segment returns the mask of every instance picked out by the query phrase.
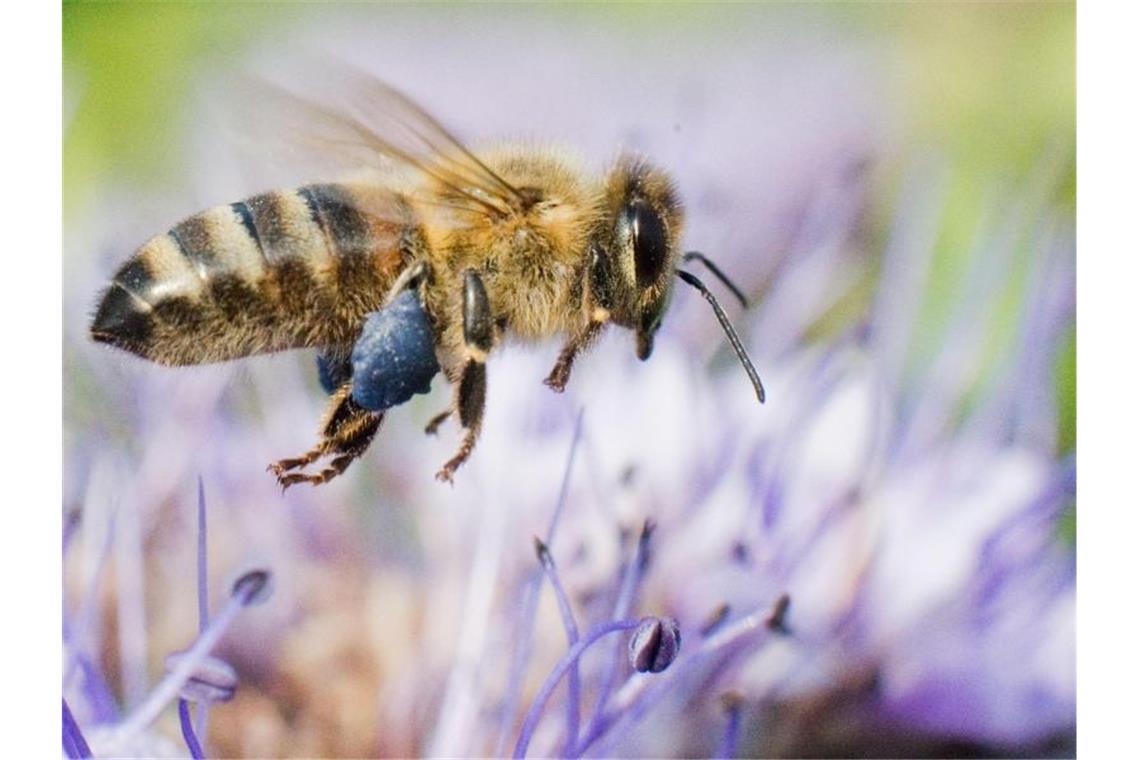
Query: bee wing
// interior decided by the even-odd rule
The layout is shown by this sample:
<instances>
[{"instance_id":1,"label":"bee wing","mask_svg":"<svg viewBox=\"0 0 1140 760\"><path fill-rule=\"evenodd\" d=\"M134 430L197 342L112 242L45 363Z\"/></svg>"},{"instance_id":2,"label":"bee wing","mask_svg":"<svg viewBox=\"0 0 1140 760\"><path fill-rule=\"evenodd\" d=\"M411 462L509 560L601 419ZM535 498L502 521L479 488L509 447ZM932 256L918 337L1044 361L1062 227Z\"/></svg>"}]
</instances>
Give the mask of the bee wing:
<instances>
[{"instance_id":1,"label":"bee wing","mask_svg":"<svg viewBox=\"0 0 1140 760\"><path fill-rule=\"evenodd\" d=\"M309 78L317 67L320 99L305 96L266 79L255 83L256 95L251 101L256 112L250 116L288 132L290 142L304 140L304 146L326 158L337 155L344 164L389 169L394 165L414 170L436 182L441 190L432 202L497 218L508 215L523 204L522 194L475 155L425 109L400 90L348 64L308 67Z\"/></svg>"}]
</instances>

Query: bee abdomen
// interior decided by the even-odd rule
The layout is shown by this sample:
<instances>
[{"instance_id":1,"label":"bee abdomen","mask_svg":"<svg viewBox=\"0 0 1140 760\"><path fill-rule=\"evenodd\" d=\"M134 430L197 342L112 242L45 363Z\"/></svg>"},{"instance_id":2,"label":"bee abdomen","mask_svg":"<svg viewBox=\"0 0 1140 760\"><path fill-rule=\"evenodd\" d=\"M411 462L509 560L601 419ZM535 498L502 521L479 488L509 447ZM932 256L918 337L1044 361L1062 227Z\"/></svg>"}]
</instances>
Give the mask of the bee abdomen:
<instances>
[{"instance_id":1,"label":"bee abdomen","mask_svg":"<svg viewBox=\"0 0 1140 760\"><path fill-rule=\"evenodd\" d=\"M402 263L398 200L389 193L346 185L309 185L293 191L271 192L197 214L144 244L116 274L99 307L92 325L93 338L166 364L196 364L297 347L350 344L366 314L377 308Z\"/></svg>"}]
</instances>

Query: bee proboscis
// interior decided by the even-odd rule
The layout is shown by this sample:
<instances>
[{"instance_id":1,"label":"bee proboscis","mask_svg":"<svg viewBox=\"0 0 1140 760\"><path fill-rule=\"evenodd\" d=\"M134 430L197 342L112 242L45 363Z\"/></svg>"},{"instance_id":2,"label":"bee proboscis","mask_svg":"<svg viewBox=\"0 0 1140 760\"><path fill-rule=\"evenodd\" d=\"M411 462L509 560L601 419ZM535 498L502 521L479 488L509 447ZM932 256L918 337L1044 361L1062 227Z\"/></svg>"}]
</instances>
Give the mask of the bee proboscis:
<instances>
[{"instance_id":1,"label":"bee proboscis","mask_svg":"<svg viewBox=\"0 0 1140 760\"><path fill-rule=\"evenodd\" d=\"M471 453L480 431L487 384L486 359L506 334L533 341L564 335L565 344L545 383L556 391L563 391L575 359L610 323L634 331L638 358L648 359L676 277L698 289L709 303L763 403L764 389L739 340L715 298L694 274L679 268L685 261L700 260L744 301L730 281L699 252L680 253L684 211L670 176L640 156L622 154L602 177L591 176L554 151L506 147L476 155L408 97L378 80L368 79L373 114L394 127L380 132L363 119L298 100L342 141L374 153L399 169L385 174L269 192L198 213L143 244L117 272L101 299L90 330L93 338L165 365L194 365L289 349L316 348L322 383L332 396L314 448L269 466L284 488L299 482L325 483L343 472L372 442L386 410L425 390L440 370L453 387L453 403L427 426L432 433L449 417L456 417L465 432L458 450L436 475L447 482Z\"/></svg>"}]
</instances>

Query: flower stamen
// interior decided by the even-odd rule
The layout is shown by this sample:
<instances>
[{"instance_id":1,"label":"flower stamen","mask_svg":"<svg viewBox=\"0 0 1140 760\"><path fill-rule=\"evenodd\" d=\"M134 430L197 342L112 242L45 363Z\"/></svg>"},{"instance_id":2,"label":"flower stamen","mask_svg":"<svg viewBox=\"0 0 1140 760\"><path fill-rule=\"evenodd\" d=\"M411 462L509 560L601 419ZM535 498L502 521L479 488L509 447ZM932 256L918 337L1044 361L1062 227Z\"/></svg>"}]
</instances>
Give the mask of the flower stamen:
<instances>
[{"instance_id":1,"label":"flower stamen","mask_svg":"<svg viewBox=\"0 0 1140 760\"><path fill-rule=\"evenodd\" d=\"M172 669L141 704L109 735L107 747L112 748L124 746L155 721L170 702L177 697L240 612L246 607L259 603L268 597L270 590L270 573L265 570L254 570L244 574L234 583L233 592L226 605Z\"/></svg>"},{"instance_id":2,"label":"flower stamen","mask_svg":"<svg viewBox=\"0 0 1140 760\"><path fill-rule=\"evenodd\" d=\"M638 620L622 620L602 623L591 628L586 635L566 652L545 680L525 716L518 740L512 754L513 758L521 758L525 756L536 726L549 699L561 678L590 646L605 636L618 632L630 630L638 627L643 622Z\"/></svg>"},{"instance_id":3,"label":"flower stamen","mask_svg":"<svg viewBox=\"0 0 1140 760\"><path fill-rule=\"evenodd\" d=\"M579 632L568 597L559 578L555 564L548 548L539 538L535 537L534 542L537 556L547 577L550 581L556 597L568 642L568 646L572 647L579 640ZM581 691L579 663L576 661L571 665L567 680L568 693L567 704L567 720L565 753L570 753L577 741L580 718Z\"/></svg>"}]
</instances>

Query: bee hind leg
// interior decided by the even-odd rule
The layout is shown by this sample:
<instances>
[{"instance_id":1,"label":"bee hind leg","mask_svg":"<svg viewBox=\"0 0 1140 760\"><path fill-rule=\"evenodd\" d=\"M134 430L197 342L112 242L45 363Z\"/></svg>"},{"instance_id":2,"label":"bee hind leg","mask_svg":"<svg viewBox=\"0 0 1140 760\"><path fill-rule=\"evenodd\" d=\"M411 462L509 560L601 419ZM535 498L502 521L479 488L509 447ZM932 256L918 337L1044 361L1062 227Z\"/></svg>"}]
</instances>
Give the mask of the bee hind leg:
<instances>
[{"instance_id":1,"label":"bee hind leg","mask_svg":"<svg viewBox=\"0 0 1140 760\"><path fill-rule=\"evenodd\" d=\"M364 453L373 439L383 419L383 412L367 410L354 401L351 395L351 383L345 383L333 394L330 407L320 430L321 439L316 446L298 457L282 459L267 468L276 476L280 485L285 489L297 483L306 482L316 485L328 482L345 471L350 464ZM316 462L326 456L332 457L327 466L315 473L293 472Z\"/></svg>"}]
</instances>

